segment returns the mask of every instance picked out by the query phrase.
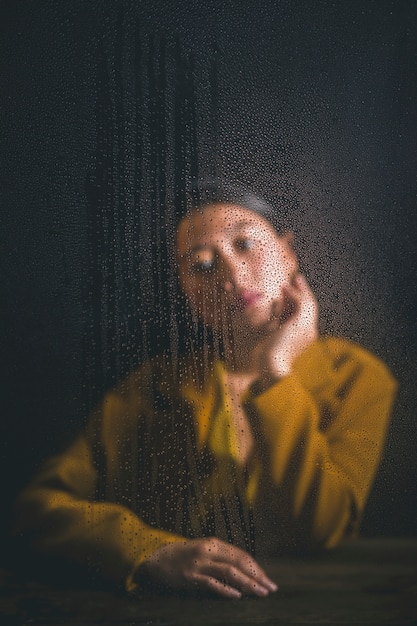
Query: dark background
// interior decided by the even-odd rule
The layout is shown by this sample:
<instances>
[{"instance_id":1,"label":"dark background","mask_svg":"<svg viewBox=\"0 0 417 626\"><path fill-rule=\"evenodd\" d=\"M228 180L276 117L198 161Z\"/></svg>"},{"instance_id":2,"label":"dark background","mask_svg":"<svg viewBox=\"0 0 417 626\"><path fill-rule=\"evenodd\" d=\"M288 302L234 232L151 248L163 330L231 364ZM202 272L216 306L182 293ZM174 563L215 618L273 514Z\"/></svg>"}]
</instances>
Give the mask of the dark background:
<instances>
[{"instance_id":1,"label":"dark background","mask_svg":"<svg viewBox=\"0 0 417 626\"><path fill-rule=\"evenodd\" d=\"M2 268L1 340L2 344L2 431L0 443L3 506L2 525L7 526L10 501L44 456L60 449L80 429L92 404L105 388L153 351L176 348L176 331L158 312L158 293L166 288L155 250L163 250L159 235L172 220L170 200L181 197L187 176L216 172L252 187L283 208L295 233L301 263L320 301L322 331L345 336L374 351L389 365L400 384L384 458L364 519L365 534L416 534L416 447L417 369L416 278L417 3L412 1L230 1L140 2L44 0L0 3ZM165 264L170 252L159 256Z\"/></svg>"}]
</instances>

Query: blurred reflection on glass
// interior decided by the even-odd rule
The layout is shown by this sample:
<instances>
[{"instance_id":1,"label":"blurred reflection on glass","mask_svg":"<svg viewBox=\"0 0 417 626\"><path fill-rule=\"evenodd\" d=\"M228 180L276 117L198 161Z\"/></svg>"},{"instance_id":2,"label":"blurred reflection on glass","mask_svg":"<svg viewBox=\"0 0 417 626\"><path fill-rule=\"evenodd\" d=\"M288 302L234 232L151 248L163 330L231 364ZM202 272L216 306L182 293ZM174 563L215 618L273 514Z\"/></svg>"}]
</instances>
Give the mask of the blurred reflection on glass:
<instances>
[{"instance_id":1,"label":"blurred reflection on glass","mask_svg":"<svg viewBox=\"0 0 417 626\"><path fill-rule=\"evenodd\" d=\"M87 427L64 453L49 460L19 498L16 532L23 535L34 553L47 555L92 568L102 576L131 590L150 582L177 589L208 590L232 599L242 594L267 595L277 588L255 559L268 555L330 548L358 533L361 517L381 454L396 384L384 364L359 346L335 337L318 337L318 305L298 262L291 232L286 231L281 212L248 190L218 181L200 181L191 191L190 207L180 215L175 231L175 256L165 273L176 273L182 306L181 320L190 320L186 351L175 362L163 354L144 364L107 395L92 414Z\"/></svg>"}]
</instances>

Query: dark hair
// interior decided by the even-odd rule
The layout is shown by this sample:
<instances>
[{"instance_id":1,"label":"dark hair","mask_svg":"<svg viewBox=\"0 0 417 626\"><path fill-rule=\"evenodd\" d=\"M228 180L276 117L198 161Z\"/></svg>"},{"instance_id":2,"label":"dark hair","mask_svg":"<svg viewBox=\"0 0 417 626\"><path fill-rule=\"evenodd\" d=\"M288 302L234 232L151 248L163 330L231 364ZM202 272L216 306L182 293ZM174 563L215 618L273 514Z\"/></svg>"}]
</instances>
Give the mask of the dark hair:
<instances>
[{"instance_id":1,"label":"dark hair","mask_svg":"<svg viewBox=\"0 0 417 626\"><path fill-rule=\"evenodd\" d=\"M224 179L216 178L209 179L199 179L193 183L190 193L190 197L188 205L188 213L197 210L203 210L208 206L215 204L234 204L252 211L263 217L267 220L278 230L282 228L281 211L275 208L265 199L248 188L242 185L230 182ZM181 214L178 221L180 221L185 214Z\"/></svg>"}]
</instances>

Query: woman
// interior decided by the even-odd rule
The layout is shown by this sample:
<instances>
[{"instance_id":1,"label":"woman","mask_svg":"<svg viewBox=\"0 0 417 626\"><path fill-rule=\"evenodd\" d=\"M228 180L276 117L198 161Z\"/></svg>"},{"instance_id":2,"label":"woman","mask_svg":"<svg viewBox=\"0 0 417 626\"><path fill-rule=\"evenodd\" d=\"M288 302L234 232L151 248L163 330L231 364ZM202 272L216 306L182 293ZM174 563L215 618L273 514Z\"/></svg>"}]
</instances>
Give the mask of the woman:
<instances>
[{"instance_id":1,"label":"woman","mask_svg":"<svg viewBox=\"0 0 417 626\"><path fill-rule=\"evenodd\" d=\"M50 460L20 498L18 531L27 537L35 551L94 566L104 576L124 584L130 591L148 580L175 588L209 591L234 599L246 593L264 597L277 588L258 564L254 555L331 547L356 533L380 457L396 384L384 365L366 351L344 340L318 337L316 300L299 268L290 233L278 234L270 220L271 207L254 195L228 187L199 187L191 209L178 223L176 241L179 284L193 314L213 333L221 352L207 345L172 364L160 357L144 365L104 399L83 433L64 454Z\"/></svg>"}]
</instances>

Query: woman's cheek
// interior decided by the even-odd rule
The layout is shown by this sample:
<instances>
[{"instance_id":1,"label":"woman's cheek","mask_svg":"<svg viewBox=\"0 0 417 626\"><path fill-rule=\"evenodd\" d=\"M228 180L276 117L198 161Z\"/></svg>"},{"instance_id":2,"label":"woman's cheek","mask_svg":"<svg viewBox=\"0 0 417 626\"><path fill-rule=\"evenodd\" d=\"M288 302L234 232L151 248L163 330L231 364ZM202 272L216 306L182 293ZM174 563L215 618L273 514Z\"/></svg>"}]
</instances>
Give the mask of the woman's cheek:
<instances>
[{"instance_id":1,"label":"woman's cheek","mask_svg":"<svg viewBox=\"0 0 417 626\"><path fill-rule=\"evenodd\" d=\"M281 288L283 283L287 280L287 274L282 266L282 264L278 264L275 259L275 264L274 262L266 264L264 268L264 282L268 294L271 298L275 298L279 297Z\"/></svg>"}]
</instances>

